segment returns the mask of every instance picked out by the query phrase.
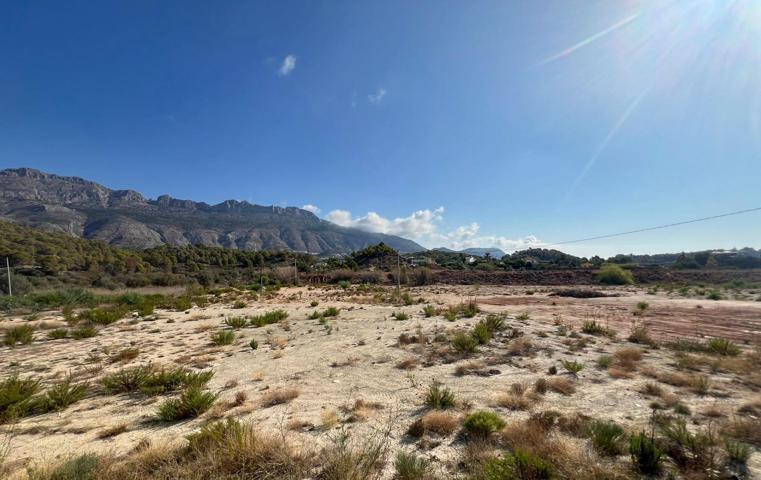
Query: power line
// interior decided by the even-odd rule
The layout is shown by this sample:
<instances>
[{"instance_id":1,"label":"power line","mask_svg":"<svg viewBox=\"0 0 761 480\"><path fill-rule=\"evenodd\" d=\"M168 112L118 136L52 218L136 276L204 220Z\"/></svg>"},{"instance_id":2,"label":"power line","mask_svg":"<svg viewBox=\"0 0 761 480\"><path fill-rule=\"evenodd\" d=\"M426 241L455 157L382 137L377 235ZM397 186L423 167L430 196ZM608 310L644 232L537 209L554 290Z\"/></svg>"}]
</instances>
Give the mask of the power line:
<instances>
[{"instance_id":1,"label":"power line","mask_svg":"<svg viewBox=\"0 0 761 480\"><path fill-rule=\"evenodd\" d=\"M757 211L761 211L761 207L747 209L736 211L684 221L649 227L628 231L610 234L596 236L579 239L546 244L544 244L545 247L575 243L615 237L650 231L661 229L669 228L682 225L696 223L720 218L743 214Z\"/></svg>"}]
</instances>

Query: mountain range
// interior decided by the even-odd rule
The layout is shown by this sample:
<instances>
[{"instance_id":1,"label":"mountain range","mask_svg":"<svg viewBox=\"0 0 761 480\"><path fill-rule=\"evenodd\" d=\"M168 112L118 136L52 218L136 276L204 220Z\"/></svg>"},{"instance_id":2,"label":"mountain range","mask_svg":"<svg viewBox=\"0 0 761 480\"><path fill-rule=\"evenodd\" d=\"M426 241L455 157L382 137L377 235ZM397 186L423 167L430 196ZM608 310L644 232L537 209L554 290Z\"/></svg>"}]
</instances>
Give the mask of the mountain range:
<instances>
[{"instance_id":1,"label":"mountain range","mask_svg":"<svg viewBox=\"0 0 761 480\"><path fill-rule=\"evenodd\" d=\"M0 170L0 219L44 230L62 232L79 237L98 240L125 248L142 249L164 244L177 245L204 245L246 250L290 250L322 255L344 254L382 242L404 253L424 251L425 248L410 240L395 236L343 227L321 219L309 211L294 207L264 206L231 199L215 205L162 195L155 199L147 199L134 190L113 190L94 182L77 177L60 176L29 168Z\"/></svg>"}]
</instances>

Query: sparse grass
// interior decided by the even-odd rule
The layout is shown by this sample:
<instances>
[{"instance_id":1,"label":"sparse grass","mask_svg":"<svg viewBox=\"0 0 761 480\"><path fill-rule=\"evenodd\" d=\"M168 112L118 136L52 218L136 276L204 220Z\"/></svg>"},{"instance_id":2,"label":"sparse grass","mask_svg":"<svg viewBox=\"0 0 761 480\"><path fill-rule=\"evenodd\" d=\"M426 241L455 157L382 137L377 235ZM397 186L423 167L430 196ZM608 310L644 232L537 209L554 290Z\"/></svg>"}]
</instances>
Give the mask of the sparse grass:
<instances>
[{"instance_id":1,"label":"sparse grass","mask_svg":"<svg viewBox=\"0 0 761 480\"><path fill-rule=\"evenodd\" d=\"M708 340L707 345L710 351L717 354L724 356L735 356L739 355L742 351L735 343L728 339L717 337Z\"/></svg>"},{"instance_id":2,"label":"sparse grass","mask_svg":"<svg viewBox=\"0 0 761 480\"><path fill-rule=\"evenodd\" d=\"M599 335L610 336L610 330L606 327L596 321L592 320L593 321L585 321L582 326L582 333L593 335Z\"/></svg>"},{"instance_id":3,"label":"sparse grass","mask_svg":"<svg viewBox=\"0 0 761 480\"><path fill-rule=\"evenodd\" d=\"M96 474L100 465L100 459L97 455L88 453L68 460L52 468L30 468L27 473L29 480L96 480Z\"/></svg>"},{"instance_id":4,"label":"sparse grass","mask_svg":"<svg viewBox=\"0 0 761 480\"><path fill-rule=\"evenodd\" d=\"M597 368L603 370L607 369L612 365L613 361L613 357L609 355L601 355L596 359L596 364Z\"/></svg>"},{"instance_id":5,"label":"sparse grass","mask_svg":"<svg viewBox=\"0 0 761 480\"><path fill-rule=\"evenodd\" d=\"M224 322L228 326L234 329L240 329L246 326L248 322L245 317L237 316L235 317L227 317Z\"/></svg>"},{"instance_id":6,"label":"sparse grass","mask_svg":"<svg viewBox=\"0 0 761 480\"><path fill-rule=\"evenodd\" d=\"M646 475L654 475L660 472L663 458L663 451L657 444L653 436L648 436L644 431L634 435L630 438L629 449L633 464L638 471Z\"/></svg>"},{"instance_id":7,"label":"sparse grass","mask_svg":"<svg viewBox=\"0 0 761 480\"><path fill-rule=\"evenodd\" d=\"M451 342L452 346L456 352L463 354L471 354L476 352L477 350L478 341L471 335L464 332L457 332L452 338Z\"/></svg>"},{"instance_id":8,"label":"sparse grass","mask_svg":"<svg viewBox=\"0 0 761 480\"><path fill-rule=\"evenodd\" d=\"M193 372L185 368L167 369L156 369L150 365L125 368L104 377L101 382L107 392L112 394L141 392L148 395L157 395L175 391L185 388L195 387L199 388L204 386L214 375L213 371Z\"/></svg>"},{"instance_id":9,"label":"sparse grass","mask_svg":"<svg viewBox=\"0 0 761 480\"><path fill-rule=\"evenodd\" d=\"M24 345L29 344L33 341L34 333L34 328L30 325L20 325L18 326L12 327L5 330L3 342L6 346L13 347L18 344Z\"/></svg>"},{"instance_id":10,"label":"sparse grass","mask_svg":"<svg viewBox=\"0 0 761 480\"><path fill-rule=\"evenodd\" d=\"M492 434L501 430L505 427L505 423L499 415L493 412L481 410L467 416L463 423L463 427L469 438L478 440L482 440L488 438Z\"/></svg>"},{"instance_id":11,"label":"sparse grass","mask_svg":"<svg viewBox=\"0 0 761 480\"><path fill-rule=\"evenodd\" d=\"M211 340L214 344L219 346L230 345L234 342L235 338L235 333L230 330L220 330L222 331L214 332L211 336Z\"/></svg>"},{"instance_id":12,"label":"sparse grass","mask_svg":"<svg viewBox=\"0 0 761 480\"><path fill-rule=\"evenodd\" d=\"M48 337L55 340L62 339L66 338L68 335L68 330L64 328L57 328L59 329L54 329L48 332Z\"/></svg>"},{"instance_id":13,"label":"sparse grass","mask_svg":"<svg viewBox=\"0 0 761 480\"><path fill-rule=\"evenodd\" d=\"M408 320L410 318L409 315L404 312L394 312L393 311L392 316L395 320L400 321Z\"/></svg>"},{"instance_id":14,"label":"sparse grass","mask_svg":"<svg viewBox=\"0 0 761 480\"><path fill-rule=\"evenodd\" d=\"M249 347L250 346L252 350L257 350L259 345L256 339L252 339L249 343Z\"/></svg>"},{"instance_id":15,"label":"sparse grass","mask_svg":"<svg viewBox=\"0 0 761 480\"><path fill-rule=\"evenodd\" d=\"M200 387L194 386L183 391L179 397L166 400L159 407L157 414L159 419L166 422L170 422L197 417L209 409L217 399L217 395L207 391L203 391Z\"/></svg>"},{"instance_id":16,"label":"sparse grass","mask_svg":"<svg viewBox=\"0 0 761 480\"><path fill-rule=\"evenodd\" d=\"M279 309L272 311L266 312L260 315L257 315L250 318L250 324L255 327L262 327L267 325L276 323L287 318L289 314L283 310Z\"/></svg>"},{"instance_id":17,"label":"sparse grass","mask_svg":"<svg viewBox=\"0 0 761 480\"><path fill-rule=\"evenodd\" d=\"M241 309L246 308L247 305L245 301L241 300L236 300L233 304L232 308L235 309Z\"/></svg>"},{"instance_id":18,"label":"sparse grass","mask_svg":"<svg viewBox=\"0 0 761 480\"><path fill-rule=\"evenodd\" d=\"M117 306L104 308L95 308L83 311L79 314L78 319L80 321L88 321L94 324L103 325L109 325L123 318L127 313L127 307L119 305L121 306Z\"/></svg>"},{"instance_id":19,"label":"sparse grass","mask_svg":"<svg viewBox=\"0 0 761 480\"><path fill-rule=\"evenodd\" d=\"M577 375L581 371L584 369L584 364L574 360L571 361L567 360L562 360L562 364L565 370L573 375Z\"/></svg>"},{"instance_id":20,"label":"sparse grass","mask_svg":"<svg viewBox=\"0 0 761 480\"><path fill-rule=\"evenodd\" d=\"M430 462L424 458L408 452L401 451L397 453L394 462L394 468L395 472L394 477L395 480L424 480L429 478L431 467Z\"/></svg>"},{"instance_id":21,"label":"sparse grass","mask_svg":"<svg viewBox=\"0 0 761 480\"><path fill-rule=\"evenodd\" d=\"M269 407L290 402L299 396L300 392L297 388L289 387L276 389L263 394L260 399L260 403L262 406Z\"/></svg>"},{"instance_id":22,"label":"sparse grass","mask_svg":"<svg viewBox=\"0 0 761 480\"><path fill-rule=\"evenodd\" d=\"M642 323L635 322L633 323L628 337L627 338L628 341L634 343L652 346L655 345L655 342L650 335L649 329L646 324Z\"/></svg>"},{"instance_id":23,"label":"sparse grass","mask_svg":"<svg viewBox=\"0 0 761 480\"><path fill-rule=\"evenodd\" d=\"M437 314L437 310L435 306L430 304L425 306L424 305L422 312L426 318L429 318L434 316Z\"/></svg>"},{"instance_id":24,"label":"sparse grass","mask_svg":"<svg viewBox=\"0 0 761 480\"><path fill-rule=\"evenodd\" d=\"M608 456L616 456L624 452L624 448L623 443L625 439L625 434L623 428L614 422L594 421L589 424L589 432L591 441L593 446L600 454Z\"/></svg>"},{"instance_id":25,"label":"sparse grass","mask_svg":"<svg viewBox=\"0 0 761 480\"><path fill-rule=\"evenodd\" d=\"M724 445L724 449L729 461L735 464L745 465L750 457L752 449L750 445L729 439L726 439Z\"/></svg>"},{"instance_id":26,"label":"sparse grass","mask_svg":"<svg viewBox=\"0 0 761 480\"><path fill-rule=\"evenodd\" d=\"M474 340L479 344L483 345L488 343L492 338L492 333L484 322L479 322L472 328L471 334Z\"/></svg>"},{"instance_id":27,"label":"sparse grass","mask_svg":"<svg viewBox=\"0 0 761 480\"><path fill-rule=\"evenodd\" d=\"M46 411L60 411L77 402L83 399L87 392L87 384L75 384L70 376L65 379L65 380L49 388L45 393L44 403Z\"/></svg>"},{"instance_id":28,"label":"sparse grass","mask_svg":"<svg viewBox=\"0 0 761 480\"><path fill-rule=\"evenodd\" d=\"M91 326L82 326L82 327L72 330L71 333L72 338L78 340L95 337L98 333L97 329Z\"/></svg>"},{"instance_id":29,"label":"sparse grass","mask_svg":"<svg viewBox=\"0 0 761 480\"><path fill-rule=\"evenodd\" d=\"M442 410L452 408L455 406L455 398L453 393L449 389L443 388L439 383L435 382L429 387L425 400L425 405L430 408Z\"/></svg>"},{"instance_id":30,"label":"sparse grass","mask_svg":"<svg viewBox=\"0 0 761 480\"><path fill-rule=\"evenodd\" d=\"M484 480L551 480L556 478L553 466L547 461L535 454L521 449L516 449L513 453L509 453L499 458L495 458L488 461L484 468Z\"/></svg>"},{"instance_id":31,"label":"sparse grass","mask_svg":"<svg viewBox=\"0 0 761 480\"><path fill-rule=\"evenodd\" d=\"M29 378L22 378L17 375L15 375L0 381L0 424L25 416L31 411L34 406L33 397L40 389L40 380Z\"/></svg>"}]
</instances>

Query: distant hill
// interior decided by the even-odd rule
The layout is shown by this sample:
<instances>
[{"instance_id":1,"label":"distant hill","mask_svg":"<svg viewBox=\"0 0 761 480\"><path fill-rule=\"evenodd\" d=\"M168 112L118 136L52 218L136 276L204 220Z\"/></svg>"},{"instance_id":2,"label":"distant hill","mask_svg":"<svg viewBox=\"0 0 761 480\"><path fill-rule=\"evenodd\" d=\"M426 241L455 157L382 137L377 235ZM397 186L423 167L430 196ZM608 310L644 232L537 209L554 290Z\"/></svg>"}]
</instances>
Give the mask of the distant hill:
<instances>
[{"instance_id":1,"label":"distant hill","mask_svg":"<svg viewBox=\"0 0 761 480\"><path fill-rule=\"evenodd\" d=\"M481 257L485 257L487 253L493 258L497 259L502 258L506 253L500 249L496 248L468 248L461 250L455 250L449 249L445 247L440 247L433 250L448 253L460 253L464 254L477 256Z\"/></svg>"},{"instance_id":2,"label":"distant hill","mask_svg":"<svg viewBox=\"0 0 761 480\"><path fill-rule=\"evenodd\" d=\"M0 170L0 219L45 230L63 232L79 237L98 240L120 247L142 249L164 245L202 245L254 251L270 251L289 250L322 255L346 254L381 242L404 253L424 251L422 246L404 238L343 227L321 219L306 210L293 207L262 206L230 199L216 205L177 199L164 194L153 201L132 190L113 190L91 181L76 177L64 177L27 168Z\"/></svg>"}]
</instances>

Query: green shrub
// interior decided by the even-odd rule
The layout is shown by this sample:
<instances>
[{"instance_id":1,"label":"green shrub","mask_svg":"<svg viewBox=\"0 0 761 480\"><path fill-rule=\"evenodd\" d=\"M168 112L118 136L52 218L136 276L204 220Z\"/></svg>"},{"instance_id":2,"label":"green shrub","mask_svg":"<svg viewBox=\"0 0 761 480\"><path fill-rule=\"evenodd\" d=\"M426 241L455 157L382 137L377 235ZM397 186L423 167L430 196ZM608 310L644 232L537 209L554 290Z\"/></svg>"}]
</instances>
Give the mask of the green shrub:
<instances>
[{"instance_id":1,"label":"green shrub","mask_svg":"<svg viewBox=\"0 0 761 480\"><path fill-rule=\"evenodd\" d=\"M394 467L395 471L394 480L423 480L429 478L431 467L430 462L426 459L418 456L412 453L404 452L398 452L394 461Z\"/></svg>"},{"instance_id":2,"label":"green shrub","mask_svg":"<svg viewBox=\"0 0 761 480\"><path fill-rule=\"evenodd\" d=\"M589 432L592 444L599 453L610 456L616 456L623 453L623 442L625 438L625 434L623 428L614 422L594 421L589 424Z\"/></svg>"},{"instance_id":3,"label":"green shrub","mask_svg":"<svg viewBox=\"0 0 761 480\"><path fill-rule=\"evenodd\" d=\"M258 341L257 343L256 339L252 339L249 344L252 350L257 350L258 348Z\"/></svg>"},{"instance_id":4,"label":"green shrub","mask_svg":"<svg viewBox=\"0 0 761 480\"><path fill-rule=\"evenodd\" d=\"M241 453L245 450L254 453L256 446L256 437L250 424L245 424L233 418L229 418L225 421L218 421L207 424L202 427L200 431L191 434L187 436L189 443L189 450L196 454L202 454L218 450L223 450L228 453L232 454Z\"/></svg>"},{"instance_id":5,"label":"green shrub","mask_svg":"<svg viewBox=\"0 0 761 480\"><path fill-rule=\"evenodd\" d=\"M446 320L452 322L456 320L457 318L457 313L458 312L450 310L446 310L443 315Z\"/></svg>"},{"instance_id":6,"label":"green shrub","mask_svg":"<svg viewBox=\"0 0 761 480\"><path fill-rule=\"evenodd\" d=\"M429 388L425 400L425 405L434 409L447 409L455 407L455 401L454 394L449 389L441 387L438 383L434 382Z\"/></svg>"},{"instance_id":7,"label":"green shrub","mask_svg":"<svg viewBox=\"0 0 761 480\"><path fill-rule=\"evenodd\" d=\"M551 464L540 457L522 449L517 449L511 454L507 454L503 457L489 460L484 467L484 480L551 480L556 478Z\"/></svg>"},{"instance_id":8,"label":"green shrub","mask_svg":"<svg viewBox=\"0 0 761 480\"><path fill-rule=\"evenodd\" d=\"M468 436L477 439L485 439L491 434L501 430L505 427L505 423L500 416L495 413L488 411L478 411L468 416L463 423L463 427Z\"/></svg>"},{"instance_id":9,"label":"green shrub","mask_svg":"<svg viewBox=\"0 0 761 480\"><path fill-rule=\"evenodd\" d=\"M566 360L562 360L562 364L565 370L574 375L578 374L578 373L584 369L584 364L574 360L570 361Z\"/></svg>"},{"instance_id":10,"label":"green shrub","mask_svg":"<svg viewBox=\"0 0 761 480\"><path fill-rule=\"evenodd\" d=\"M20 325L5 330L4 340L3 343L7 346L13 347L17 344L21 344L23 345L31 343L33 340L34 328L29 325Z\"/></svg>"},{"instance_id":11,"label":"green shrub","mask_svg":"<svg viewBox=\"0 0 761 480\"><path fill-rule=\"evenodd\" d=\"M596 362L598 368L603 370L608 368L612 365L613 361L613 358L609 355L603 355L599 356Z\"/></svg>"},{"instance_id":12,"label":"green shrub","mask_svg":"<svg viewBox=\"0 0 761 480\"><path fill-rule=\"evenodd\" d=\"M410 318L409 315L403 312L394 312L393 311L392 316L395 320L400 321L408 320Z\"/></svg>"},{"instance_id":13,"label":"green shrub","mask_svg":"<svg viewBox=\"0 0 761 480\"><path fill-rule=\"evenodd\" d=\"M235 309L242 309L246 307L247 305L245 301L241 300L236 300L233 304L232 308Z\"/></svg>"},{"instance_id":14,"label":"green shrub","mask_svg":"<svg viewBox=\"0 0 761 480\"><path fill-rule=\"evenodd\" d=\"M0 382L0 424L25 416L26 416L33 406L33 397L40 389L40 381L29 378L23 379L17 375L13 375Z\"/></svg>"},{"instance_id":15,"label":"green shrub","mask_svg":"<svg viewBox=\"0 0 761 480\"><path fill-rule=\"evenodd\" d=\"M482 321L476 324L471 332L473 339L479 344L487 344L491 340L492 336L492 332L488 328Z\"/></svg>"},{"instance_id":16,"label":"green shrub","mask_svg":"<svg viewBox=\"0 0 761 480\"><path fill-rule=\"evenodd\" d=\"M79 315L79 320L86 320L92 323L100 325L109 325L117 321L125 316L127 312L127 308L120 306L104 308L95 308L81 312Z\"/></svg>"},{"instance_id":17,"label":"green shrub","mask_svg":"<svg viewBox=\"0 0 761 480\"><path fill-rule=\"evenodd\" d=\"M279 309L272 311L266 312L263 314L251 317L250 322L252 326L256 327L260 327L271 324L276 323L288 317L288 313L283 310Z\"/></svg>"},{"instance_id":18,"label":"green shrub","mask_svg":"<svg viewBox=\"0 0 761 480\"><path fill-rule=\"evenodd\" d=\"M75 403L81 400L85 397L87 390L87 384L74 384L71 377L67 377L65 380L48 389L45 394L45 406L47 411L57 411L62 410Z\"/></svg>"},{"instance_id":19,"label":"green shrub","mask_svg":"<svg viewBox=\"0 0 761 480\"><path fill-rule=\"evenodd\" d=\"M600 269L598 273L598 281L601 283L611 285L628 285L634 283L634 278L631 272L622 268L621 266L614 264L604 264Z\"/></svg>"},{"instance_id":20,"label":"green shrub","mask_svg":"<svg viewBox=\"0 0 761 480\"><path fill-rule=\"evenodd\" d=\"M480 310L476 301L474 300L470 300L464 304L460 304L459 309L463 316L467 318L471 318L478 314Z\"/></svg>"},{"instance_id":21,"label":"green shrub","mask_svg":"<svg viewBox=\"0 0 761 480\"><path fill-rule=\"evenodd\" d=\"M500 331L504 329L505 315L499 314L490 314L482 321L488 330L492 333Z\"/></svg>"},{"instance_id":22,"label":"green shrub","mask_svg":"<svg viewBox=\"0 0 761 480\"><path fill-rule=\"evenodd\" d=\"M48 332L48 334L49 338L54 339L63 339L67 337L68 335L68 330L63 328L58 328L60 329L55 329Z\"/></svg>"},{"instance_id":23,"label":"green shrub","mask_svg":"<svg viewBox=\"0 0 761 480\"><path fill-rule=\"evenodd\" d=\"M310 302L310 306L313 307L317 307L319 304L320 303L316 300L314 300Z\"/></svg>"},{"instance_id":24,"label":"green shrub","mask_svg":"<svg viewBox=\"0 0 761 480\"><path fill-rule=\"evenodd\" d=\"M437 314L437 310L435 306L430 304L425 306L424 305L422 312L426 318L429 318L434 316Z\"/></svg>"},{"instance_id":25,"label":"green shrub","mask_svg":"<svg viewBox=\"0 0 761 480\"><path fill-rule=\"evenodd\" d=\"M139 387L142 392L149 395L156 395L179 390L185 388L201 388L205 386L214 375L213 371L209 370L198 372L194 372L184 368L170 369L152 370L142 379Z\"/></svg>"},{"instance_id":26,"label":"green shrub","mask_svg":"<svg viewBox=\"0 0 761 480\"><path fill-rule=\"evenodd\" d=\"M470 354L476 352L478 343L472 336L464 332L458 332L453 336L452 341L452 347L458 352L464 354Z\"/></svg>"},{"instance_id":27,"label":"green shrub","mask_svg":"<svg viewBox=\"0 0 761 480\"><path fill-rule=\"evenodd\" d=\"M229 345L233 343L235 339L235 333L230 330L223 330L216 332L211 335L211 341L216 345L221 346L225 345Z\"/></svg>"},{"instance_id":28,"label":"green shrub","mask_svg":"<svg viewBox=\"0 0 761 480\"><path fill-rule=\"evenodd\" d=\"M608 335L609 331L606 327L596 321L592 320L593 321L585 321L582 326L582 333L593 335Z\"/></svg>"},{"instance_id":29,"label":"green shrub","mask_svg":"<svg viewBox=\"0 0 761 480\"><path fill-rule=\"evenodd\" d=\"M101 383L106 391L111 394L124 393L128 393L138 391L144 383L145 379L154 369L150 366L136 366L134 367L125 368L111 374L107 375L101 379Z\"/></svg>"},{"instance_id":30,"label":"green shrub","mask_svg":"<svg viewBox=\"0 0 761 480\"><path fill-rule=\"evenodd\" d=\"M735 343L728 339L718 337L709 339L707 344L710 351L717 354L725 356L735 356L739 355L742 351Z\"/></svg>"},{"instance_id":31,"label":"green shrub","mask_svg":"<svg viewBox=\"0 0 761 480\"><path fill-rule=\"evenodd\" d=\"M227 317L224 323L229 326L235 329L239 329L244 327L248 323L246 319L243 317Z\"/></svg>"},{"instance_id":32,"label":"green shrub","mask_svg":"<svg viewBox=\"0 0 761 480\"><path fill-rule=\"evenodd\" d=\"M638 471L646 475L652 475L657 474L660 470L663 457L663 451L657 444L655 440L652 436L648 436L644 431L630 437L629 450L633 464Z\"/></svg>"},{"instance_id":33,"label":"green shrub","mask_svg":"<svg viewBox=\"0 0 761 480\"><path fill-rule=\"evenodd\" d=\"M717 301L721 300L725 297L719 292L715 290L712 290L706 297L707 299Z\"/></svg>"},{"instance_id":34,"label":"green shrub","mask_svg":"<svg viewBox=\"0 0 761 480\"><path fill-rule=\"evenodd\" d=\"M158 418L163 421L168 422L197 417L209 409L217 399L217 395L207 391L204 391L199 387L194 386L187 389L177 398L168 399L160 405L157 414Z\"/></svg>"},{"instance_id":35,"label":"green shrub","mask_svg":"<svg viewBox=\"0 0 761 480\"><path fill-rule=\"evenodd\" d=\"M637 307L638 311L642 312L646 311L649 307L649 303L644 301L641 301L637 303Z\"/></svg>"},{"instance_id":36,"label":"green shrub","mask_svg":"<svg viewBox=\"0 0 761 480\"><path fill-rule=\"evenodd\" d=\"M341 310L336 307L332 307L332 306L324 310L322 314L323 317L334 317L339 315L340 311Z\"/></svg>"},{"instance_id":37,"label":"green shrub","mask_svg":"<svg viewBox=\"0 0 761 480\"><path fill-rule=\"evenodd\" d=\"M751 454L751 446L747 444L729 439L725 441L724 446L725 451L730 462L743 465L746 464Z\"/></svg>"},{"instance_id":38,"label":"green shrub","mask_svg":"<svg viewBox=\"0 0 761 480\"><path fill-rule=\"evenodd\" d=\"M94 327L90 326L84 326L79 328L72 331L71 334L74 339L79 340L96 336L98 332Z\"/></svg>"},{"instance_id":39,"label":"green shrub","mask_svg":"<svg viewBox=\"0 0 761 480\"><path fill-rule=\"evenodd\" d=\"M158 370L149 365L125 368L104 377L101 381L107 393L130 393L139 391L149 395L156 395L179 390L183 388L202 387L213 377L214 372L210 370L198 372L194 372L185 368L165 369Z\"/></svg>"}]
</instances>

